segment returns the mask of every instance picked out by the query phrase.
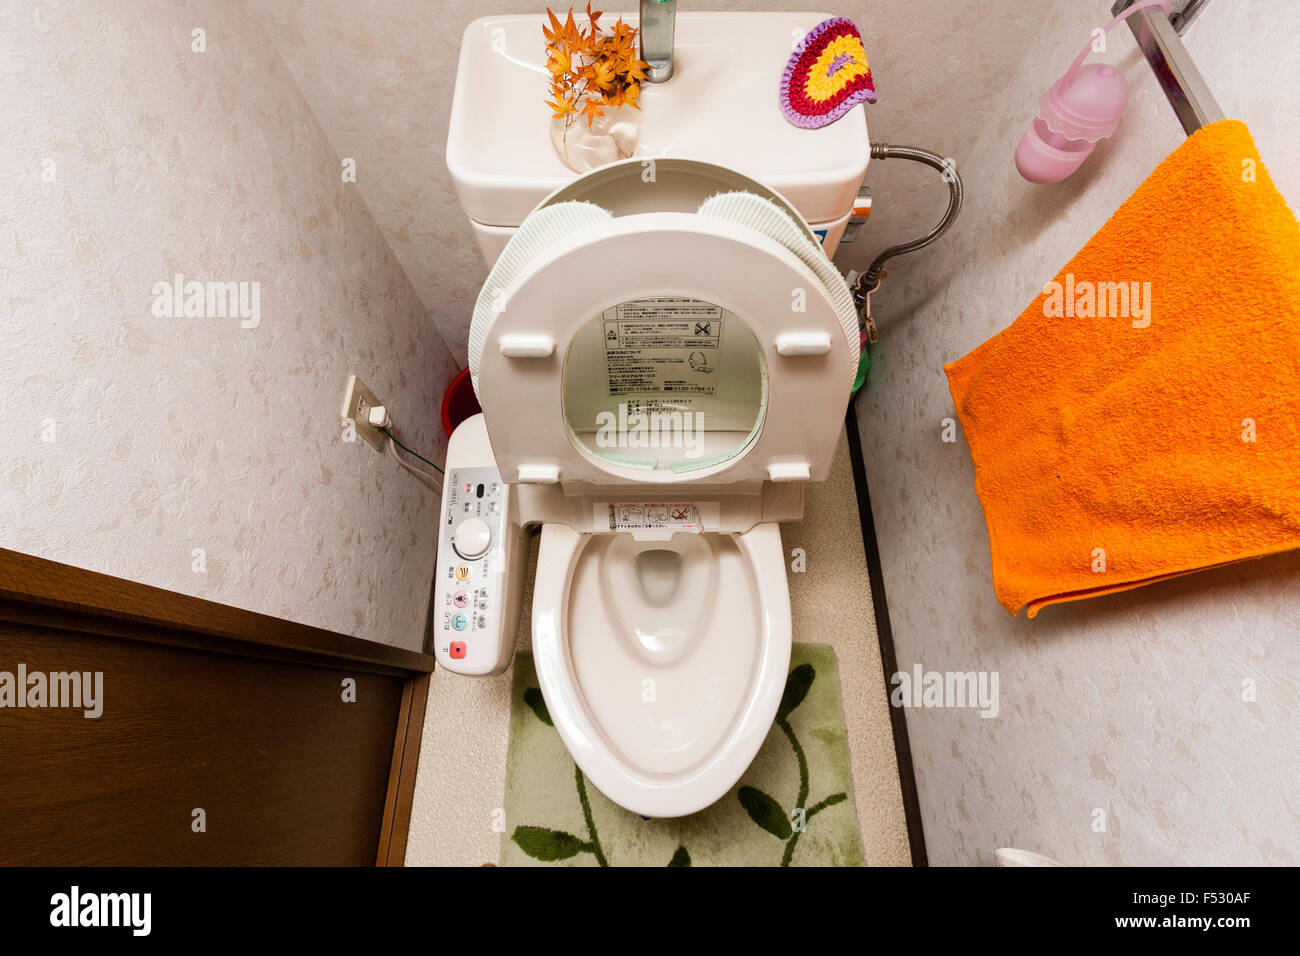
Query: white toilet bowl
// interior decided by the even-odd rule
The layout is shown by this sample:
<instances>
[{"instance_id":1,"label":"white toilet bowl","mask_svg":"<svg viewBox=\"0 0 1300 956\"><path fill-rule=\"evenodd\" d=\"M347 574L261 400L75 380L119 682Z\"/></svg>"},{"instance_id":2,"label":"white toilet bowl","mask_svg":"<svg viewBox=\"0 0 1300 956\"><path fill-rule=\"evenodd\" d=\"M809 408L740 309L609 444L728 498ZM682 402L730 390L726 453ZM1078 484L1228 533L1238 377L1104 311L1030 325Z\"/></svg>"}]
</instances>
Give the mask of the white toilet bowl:
<instances>
[{"instance_id":1,"label":"white toilet bowl","mask_svg":"<svg viewBox=\"0 0 1300 956\"><path fill-rule=\"evenodd\" d=\"M749 766L772 725L786 681L791 647L790 606L779 527L763 522L744 534L679 533L667 541L637 541L629 534L582 534L560 523L543 526L533 604L532 637L536 670L553 724L581 770L603 794L622 806L646 816L671 817L698 812L725 795Z\"/></svg>"}]
</instances>

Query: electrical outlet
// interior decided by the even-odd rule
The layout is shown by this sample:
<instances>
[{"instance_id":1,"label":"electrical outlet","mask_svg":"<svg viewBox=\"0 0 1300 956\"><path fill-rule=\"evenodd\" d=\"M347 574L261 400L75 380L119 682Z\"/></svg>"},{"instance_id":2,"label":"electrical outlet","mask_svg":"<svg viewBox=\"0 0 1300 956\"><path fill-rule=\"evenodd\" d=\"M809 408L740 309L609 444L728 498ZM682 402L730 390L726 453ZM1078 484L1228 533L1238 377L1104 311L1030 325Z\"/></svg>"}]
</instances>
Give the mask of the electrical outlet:
<instances>
[{"instance_id":1,"label":"electrical outlet","mask_svg":"<svg viewBox=\"0 0 1300 956\"><path fill-rule=\"evenodd\" d=\"M339 416L343 419L349 419L353 421L356 433L360 436L377 451L382 451L386 437L379 429L369 424L368 414L371 407L382 404L370 389L355 375L349 375L342 410Z\"/></svg>"}]
</instances>

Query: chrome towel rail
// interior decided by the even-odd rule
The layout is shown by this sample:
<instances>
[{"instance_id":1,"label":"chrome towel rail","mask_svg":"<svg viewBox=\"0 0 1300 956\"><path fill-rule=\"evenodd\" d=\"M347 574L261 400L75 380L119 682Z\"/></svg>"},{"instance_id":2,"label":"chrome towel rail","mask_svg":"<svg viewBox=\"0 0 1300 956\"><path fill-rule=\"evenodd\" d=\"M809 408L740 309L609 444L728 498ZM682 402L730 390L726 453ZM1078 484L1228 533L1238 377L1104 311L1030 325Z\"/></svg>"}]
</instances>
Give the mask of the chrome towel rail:
<instances>
[{"instance_id":1,"label":"chrome towel rail","mask_svg":"<svg viewBox=\"0 0 1300 956\"><path fill-rule=\"evenodd\" d=\"M1128 18L1127 23L1187 134L1191 133L1208 124L1224 118L1224 114L1179 37L1192 20L1207 4L1209 0L1175 0L1173 13L1168 18L1156 7L1140 11ZM1134 0L1116 0L1111 13L1116 16L1133 4Z\"/></svg>"}]
</instances>

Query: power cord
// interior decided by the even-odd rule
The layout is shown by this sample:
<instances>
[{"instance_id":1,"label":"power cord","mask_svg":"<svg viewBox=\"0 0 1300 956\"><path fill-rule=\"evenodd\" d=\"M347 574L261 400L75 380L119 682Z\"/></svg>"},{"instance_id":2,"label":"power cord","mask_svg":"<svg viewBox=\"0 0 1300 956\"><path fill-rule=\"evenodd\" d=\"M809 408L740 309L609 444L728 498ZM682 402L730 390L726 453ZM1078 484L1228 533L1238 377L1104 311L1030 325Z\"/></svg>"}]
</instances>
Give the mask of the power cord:
<instances>
[{"instance_id":1,"label":"power cord","mask_svg":"<svg viewBox=\"0 0 1300 956\"><path fill-rule=\"evenodd\" d=\"M385 432L390 439L388 447L390 454L403 469L425 482L436 491L441 492L442 488L441 479L436 476L415 467L404 460L398 453L396 449L399 443L389 433ZM423 462L427 460L417 455Z\"/></svg>"},{"instance_id":2,"label":"power cord","mask_svg":"<svg viewBox=\"0 0 1300 956\"><path fill-rule=\"evenodd\" d=\"M386 435L392 442L405 451L432 467L441 475L446 473L442 469L434 463L408 447L395 437L387 427L381 427L379 430Z\"/></svg>"},{"instance_id":3,"label":"power cord","mask_svg":"<svg viewBox=\"0 0 1300 956\"><path fill-rule=\"evenodd\" d=\"M426 482L437 491L441 492L442 486L441 477L444 473L442 468L408 447L394 436L390 429L392 421L386 406L377 405L370 408L367 417L369 423L389 439L387 446L392 457L406 471ZM431 467L439 474L436 476L412 465L401 457L396 450L399 447Z\"/></svg>"}]
</instances>

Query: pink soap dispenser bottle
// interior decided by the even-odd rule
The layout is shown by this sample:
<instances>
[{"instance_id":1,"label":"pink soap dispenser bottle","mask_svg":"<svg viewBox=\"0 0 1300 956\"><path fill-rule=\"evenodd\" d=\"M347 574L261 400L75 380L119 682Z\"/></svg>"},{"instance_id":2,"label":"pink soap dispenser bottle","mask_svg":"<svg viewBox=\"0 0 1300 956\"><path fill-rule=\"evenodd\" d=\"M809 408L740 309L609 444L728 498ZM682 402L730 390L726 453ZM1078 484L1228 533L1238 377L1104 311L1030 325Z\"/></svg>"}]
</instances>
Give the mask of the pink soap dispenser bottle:
<instances>
[{"instance_id":1,"label":"pink soap dispenser bottle","mask_svg":"<svg viewBox=\"0 0 1300 956\"><path fill-rule=\"evenodd\" d=\"M1090 39L1065 73L1041 98L1037 115L1019 142L1015 157L1016 167L1024 179L1037 184L1056 183L1071 175L1092 152L1097 142L1111 135L1118 125L1128 100L1128 85L1124 76L1112 66L1101 64L1082 65L1093 47ZM1102 28L1107 32L1128 16L1150 6L1160 6L1167 16L1171 7L1170 0L1140 0Z\"/></svg>"}]
</instances>

